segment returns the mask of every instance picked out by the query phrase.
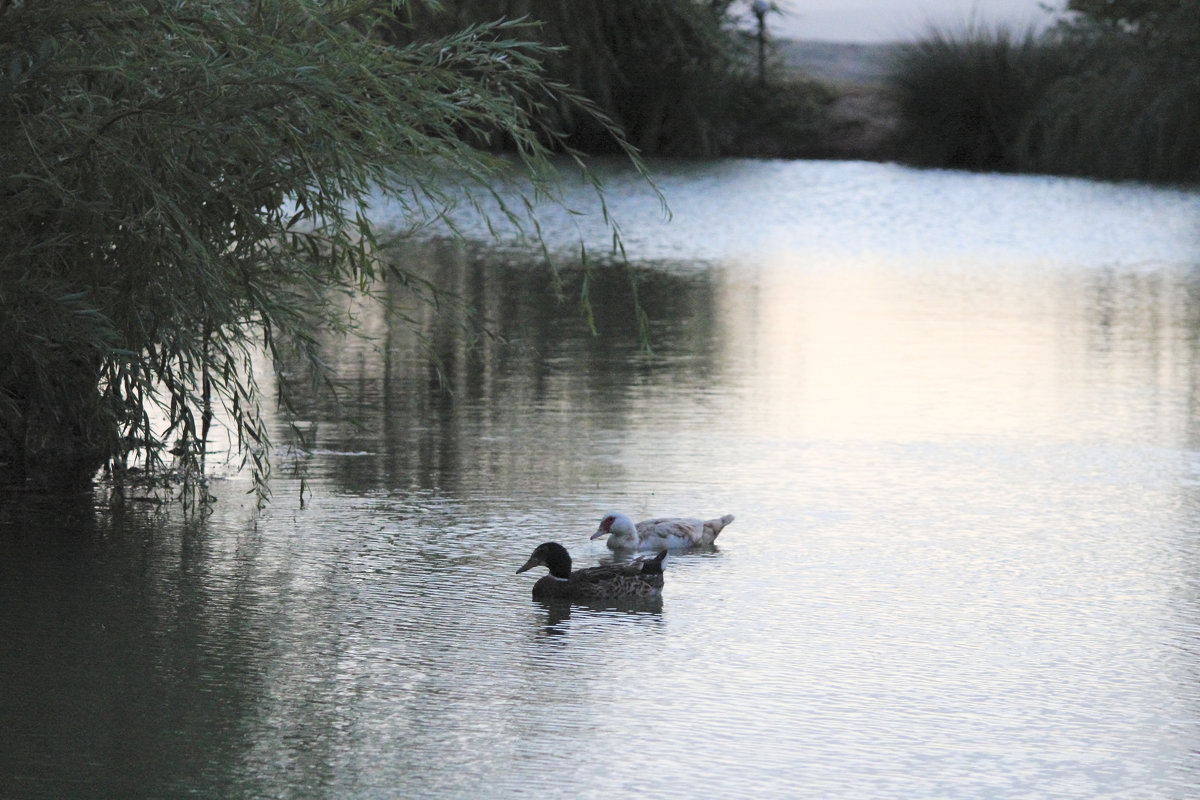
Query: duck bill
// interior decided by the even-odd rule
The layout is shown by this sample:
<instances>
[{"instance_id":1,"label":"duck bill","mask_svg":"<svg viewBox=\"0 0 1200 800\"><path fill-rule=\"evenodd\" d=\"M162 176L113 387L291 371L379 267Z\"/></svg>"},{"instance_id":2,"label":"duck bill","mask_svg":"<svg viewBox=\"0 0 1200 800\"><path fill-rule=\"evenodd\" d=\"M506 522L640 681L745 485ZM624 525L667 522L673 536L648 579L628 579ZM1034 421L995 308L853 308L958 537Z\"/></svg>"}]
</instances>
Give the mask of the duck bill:
<instances>
[{"instance_id":1,"label":"duck bill","mask_svg":"<svg viewBox=\"0 0 1200 800\"><path fill-rule=\"evenodd\" d=\"M516 570L516 574L520 574L533 568L540 563L539 559L535 557L531 557L523 566Z\"/></svg>"},{"instance_id":2,"label":"duck bill","mask_svg":"<svg viewBox=\"0 0 1200 800\"><path fill-rule=\"evenodd\" d=\"M590 538L591 540L595 540L609 535L609 531L602 529L598 529Z\"/></svg>"}]
</instances>

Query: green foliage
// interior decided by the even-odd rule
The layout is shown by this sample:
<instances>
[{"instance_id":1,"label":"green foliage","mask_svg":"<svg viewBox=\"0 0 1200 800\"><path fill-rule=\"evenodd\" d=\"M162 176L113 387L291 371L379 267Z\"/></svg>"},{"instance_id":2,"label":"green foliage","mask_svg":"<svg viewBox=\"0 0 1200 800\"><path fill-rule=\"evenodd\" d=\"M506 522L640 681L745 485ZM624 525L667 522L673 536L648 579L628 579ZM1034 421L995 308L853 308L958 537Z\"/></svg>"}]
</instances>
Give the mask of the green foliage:
<instances>
[{"instance_id":1,"label":"green foliage","mask_svg":"<svg viewBox=\"0 0 1200 800\"><path fill-rule=\"evenodd\" d=\"M890 80L902 121L899 150L917 164L984 170L1010 170L1017 167L1016 143L1023 125L1037 103L1048 78L1061 69L1062 52L1043 46L1031 32L1017 35L1006 29L971 28L959 35L933 30L923 39L899 49Z\"/></svg>"},{"instance_id":2,"label":"green foliage","mask_svg":"<svg viewBox=\"0 0 1200 800\"><path fill-rule=\"evenodd\" d=\"M1200 73L1195 51L1186 54L1168 50L1156 55L1127 35L1086 36L1074 31L1068 41L1078 60L1071 69L1050 84L1035 112L1027 119L1019 142L1022 164L1037 170L1105 178L1179 182L1200 181Z\"/></svg>"},{"instance_id":3,"label":"green foliage","mask_svg":"<svg viewBox=\"0 0 1200 800\"><path fill-rule=\"evenodd\" d=\"M713 155L723 151L737 135L739 122L737 101L755 80L748 66L748 40L736 31L729 0L498 0L448 0L433 7L412 8L413 36L437 35L489 19L522 20L526 25L521 33L546 45L546 71L557 80L578 89L616 122L643 154L680 155ZM613 151L615 144L610 132L591 114L582 114L570 103L549 106L553 122L573 145L589 152Z\"/></svg>"},{"instance_id":4,"label":"green foliage","mask_svg":"<svg viewBox=\"0 0 1200 800\"><path fill-rule=\"evenodd\" d=\"M731 109L738 122L733 141L723 147L724 153L787 158L803 158L841 156L838 152L827 149L830 141L844 142L846 132L833 130L829 111L837 97L836 92L824 83L800 76L773 79L765 85L755 82L745 87L731 102Z\"/></svg>"},{"instance_id":5,"label":"green foliage","mask_svg":"<svg viewBox=\"0 0 1200 800\"><path fill-rule=\"evenodd\" d=\"M566 109L590 119L620 145L622 138L607 120L541 71L545 48L519 39L513 23L477 25L433 40L398 44L395 5L371 0L199 0L183 4L154 0L48 0L36 2L0 2L0 198L0 450L0 482L88 480L102 462L119 469L136 450L158 464L169 447L185 477L200 478L212 420L224 416L262 488L268 441L250 358L263 345L276 364L299 357L320 372L313 331L348 327L331 296L364 291L385 273L426 291L419 280L380 260L364 209L379 191L400 202L418 227L461 198L495 193L513 164L490 153L497 141L515 145L520 172L532 180L519 208L500 206L517 223L527 219L534 203L553 194L552 146L561 149L560 134L542 121Z\"/></svg>"},{"instance_id":6,"label":"green foliage","mask_svg":"<svg viewBox=\"0 0 1200 800\"><path fill-rule=\"evenodd\" d=\"M995 170L1019 170L1109 178L1180 182L1200 180L1200 18L1193 3L1157 3L1153 14L1137 4L1092 4L1108 15L1100 24L1091 19L1063 25L1040 36L971 30L957 37L936 32L904 50L892 75L905 135L898 148L907 160L928 165ZM1154 27L1167 18L1174 21L1163 28Z\"/></svg>"}]
</instances>

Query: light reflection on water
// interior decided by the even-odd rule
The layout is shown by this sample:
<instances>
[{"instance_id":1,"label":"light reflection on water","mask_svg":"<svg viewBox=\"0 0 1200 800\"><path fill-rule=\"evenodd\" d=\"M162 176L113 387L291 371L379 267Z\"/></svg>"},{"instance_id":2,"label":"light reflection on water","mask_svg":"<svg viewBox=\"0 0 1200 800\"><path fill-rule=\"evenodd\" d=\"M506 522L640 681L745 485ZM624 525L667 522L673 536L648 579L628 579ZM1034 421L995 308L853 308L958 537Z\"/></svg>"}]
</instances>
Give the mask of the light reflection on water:
<instances>
[{"instance_id":1,"label":"light reflection on water","mask_svg":"<svg viewBox=\"0 0 1200 800\"><path fill-rule=\"evenodd\" d=\"M655 200L619 170L606 177L632 254L654 334L655 357L639 357L624 275L605 266L596 273L597 336L552 295L543 273L508 250L417 245L401 256L471 299L505 340L465 347L451 324L427 318L423 330L454 391L446 394L400 314L419 311L391 294L392 317L363 311L372 342L333 344L346 386L342 407L308 403L317 451L306 463L314 496L298 507L298 482L280 469L273 506L256 513L237 478L224 482L215 515L195 529L166 514L86 515L64 528L35 511L0 510L0 523L28 530L2 538L3 637L1 721L17 745L0 747L0 794L26 796L511 797L529 795L704 797L1184 797L1200 780L1200 491L1196 393L1200 297L1196 195L1131 186L911 171L882 165L726 162L660 167L676 220L660 223ZM638 517L674 512L738 516L712 551L670 555L661 608L548 607L529 599L533 577L513 573L539 541L559 539L583 566L611 558L589 535L610 507Z\"/></svg>"}]
</instances>

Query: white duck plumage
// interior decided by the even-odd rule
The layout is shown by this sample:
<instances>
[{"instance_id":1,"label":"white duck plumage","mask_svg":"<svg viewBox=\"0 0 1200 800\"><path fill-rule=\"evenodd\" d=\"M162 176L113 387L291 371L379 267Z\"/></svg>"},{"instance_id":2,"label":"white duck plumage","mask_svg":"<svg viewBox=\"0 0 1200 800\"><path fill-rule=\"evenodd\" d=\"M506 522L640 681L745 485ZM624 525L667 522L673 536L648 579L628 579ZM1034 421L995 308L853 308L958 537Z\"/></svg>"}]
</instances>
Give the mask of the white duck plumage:
<instances>
[{"instance_id":1,"label":"white duck plumage","mask_svg":"<svg viewBox=\"0 0 1200 800\"><path fill-rule=\"evenodd\" d=\"M624 514L612 511L604 516L597 531L591 536L592 540L607 536L607 547L612 550L656 550L685 548L700 545L711 545L723 529L735 519L732 514L708 520L692 518L657 518L634 523Z\"/></svg>"}]
</instances>

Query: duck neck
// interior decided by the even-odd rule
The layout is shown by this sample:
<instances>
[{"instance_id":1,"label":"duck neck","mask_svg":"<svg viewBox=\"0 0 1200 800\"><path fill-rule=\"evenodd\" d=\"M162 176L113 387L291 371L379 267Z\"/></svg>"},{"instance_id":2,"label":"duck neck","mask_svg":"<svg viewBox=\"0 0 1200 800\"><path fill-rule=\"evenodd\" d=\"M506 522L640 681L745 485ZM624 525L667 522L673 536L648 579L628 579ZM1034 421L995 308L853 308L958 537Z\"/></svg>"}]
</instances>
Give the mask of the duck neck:
<instances>
[{"instance_id":1,"label":"duck neck","mask_svg":"<svg viewBox=\"0 0 1200 800\"><path fill-rule=\"evenodd\" d=\"M610 532L622 538L626 538L636 542L638 537L636 528L632 521L627 517L619 514L610 526Z\"/></svg>"},{"instance_id":2,"label":"duck neck","mask_svg":"<svg viewBox=\"0 0 1200 800\"><path fill-rule=\"evenodd\" d=\"M571 573L572 562L570 556L565 550L561 548L550 552L545 561L547 567L549 572L549 576L558 581L566 581L569 577Z\"/></svg>"}]
</instances>

